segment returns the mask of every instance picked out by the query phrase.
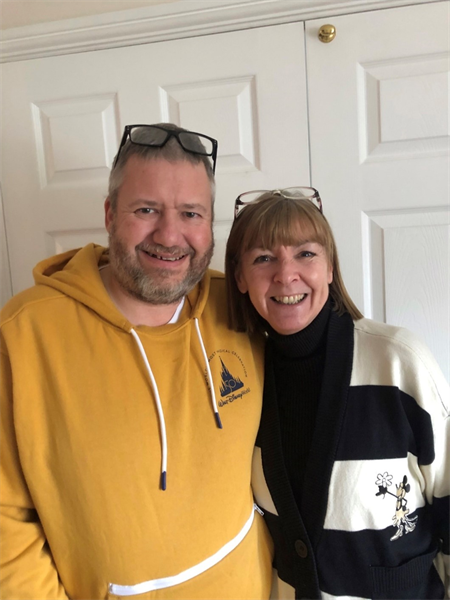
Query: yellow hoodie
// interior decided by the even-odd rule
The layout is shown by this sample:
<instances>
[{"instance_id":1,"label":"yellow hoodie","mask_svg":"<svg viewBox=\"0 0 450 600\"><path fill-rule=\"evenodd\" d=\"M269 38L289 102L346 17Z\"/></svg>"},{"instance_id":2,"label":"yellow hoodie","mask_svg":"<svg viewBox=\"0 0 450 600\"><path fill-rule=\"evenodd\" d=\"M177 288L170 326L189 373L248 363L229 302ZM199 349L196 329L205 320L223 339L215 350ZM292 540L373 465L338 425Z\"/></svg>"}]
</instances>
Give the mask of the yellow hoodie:
<instances>
[{"instance_id":1,"label":"yellow hoodie","mask_svg":"<svg viewBox=\"0 0 450 600\"><path fill-rule=\"evenodd\" d=\"M107 598L166 599L261 599L269 597L271 573L271 544L261 516L254 509L250 480L252 452L260 418L262 391L262 348L252 348L247 337L227 330L223 275L210 271L188 296L177 324L158 327L132 326L112 304L99 276L99 266L107 263L107 251L99 246L92 245L45 260L34 271L36 286L14 297L1 312L1 510L0 597L6 599L103 599ZM160 489L162 455L167 457L167 490ZM219 430L214 416L210 376L223 428ZM162 448L167 434L167 452ZM157 392L162 413L158 414Z\"/></svg>"}]
</instances>

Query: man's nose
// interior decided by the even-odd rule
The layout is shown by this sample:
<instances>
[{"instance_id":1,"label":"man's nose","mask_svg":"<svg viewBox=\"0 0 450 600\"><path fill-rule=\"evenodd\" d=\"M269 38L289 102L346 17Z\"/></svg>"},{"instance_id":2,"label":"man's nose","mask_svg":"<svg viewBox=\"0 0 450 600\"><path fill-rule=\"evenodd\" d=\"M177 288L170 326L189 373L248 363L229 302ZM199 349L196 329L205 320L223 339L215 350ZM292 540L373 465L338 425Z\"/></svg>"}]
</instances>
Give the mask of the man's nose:
<instances>
[{"instance_id":1,"label":"man's nose","mask_svg":"<svg viewBox=\"0 0 450 600\"><path fill-rule=\"evenodd\" d=\"M153 242L166 247L179 246L185 245L183 242L183 236L181 230L181 224L179 219L176 215L165 212L160 215L152 235Z\"/></svg>"}]
</instances>

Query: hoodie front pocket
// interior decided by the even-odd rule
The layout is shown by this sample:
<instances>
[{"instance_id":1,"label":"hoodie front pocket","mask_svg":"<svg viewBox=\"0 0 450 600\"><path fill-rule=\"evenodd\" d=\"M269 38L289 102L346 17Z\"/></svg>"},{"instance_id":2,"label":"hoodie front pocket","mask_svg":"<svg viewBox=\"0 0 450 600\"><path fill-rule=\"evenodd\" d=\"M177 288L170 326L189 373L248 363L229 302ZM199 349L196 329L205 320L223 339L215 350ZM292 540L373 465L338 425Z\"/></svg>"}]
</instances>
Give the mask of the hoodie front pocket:
<instances>
[{"instance_id":1,"label":"hoodie front pocket","mask_svg":"<svg viewBox=\"0 0 450 600\"><path fill-rule=\"evenodd\" d=\"M150 600L154 599L154 593L152 592L140 594L139 595L129 596L118 595L108 592L105 598L105 600L125 600L128 598L132 598L135 600Z\"/></svg>"},{"instance_id":2,"label":"hoodie front pocket","mask_svg":"<svg viewBox=\"0 0 450 600\"><path fill-rule=\"evenodd\" d=\"M443 597L444 591L442 583L433 563L437 550L431 552L414 558L404 564L397 567L388 567L374 566L370 567L372 579L372 590L374 599L392 600L426 598L436 598ZM441 595L438 594L441 589Z\"/></svg>"},{"instance_id":3,"label":"hoodie front pocket","mask_svg":"<svg viewBox=\"0 0 450 600\"><path fill-rule=\"evenodd\" d=\"M251 528L253 523L255 510L261 510L254 504L249 517L246 523L236 536L223 546L215 553L199 563L175 575L154 579L131 585L126 585L111 583L108 586L108 593L106 600L126 598L135 596L143 600L152 597L148 594L156 590L168 588L181 584L194 578L215 566L233 551L243 540Z\"/></svg>"}]
</instances>

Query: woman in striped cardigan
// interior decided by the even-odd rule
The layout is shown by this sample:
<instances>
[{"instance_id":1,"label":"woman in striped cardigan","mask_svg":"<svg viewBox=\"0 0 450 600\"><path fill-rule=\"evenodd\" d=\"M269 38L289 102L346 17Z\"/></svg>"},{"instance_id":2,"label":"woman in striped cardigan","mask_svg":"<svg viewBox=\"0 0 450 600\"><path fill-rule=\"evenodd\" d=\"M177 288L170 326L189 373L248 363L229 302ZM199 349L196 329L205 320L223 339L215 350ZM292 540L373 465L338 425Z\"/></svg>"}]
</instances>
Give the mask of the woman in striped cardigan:
<instances>
[{"instance_id":1,"label":"woman in striped cardigan","mask_svg":"<svg viewBox=\"0 0 450 600\"><path fill-rule=\"evenodd\" d=\"M226 264L230 325L233 329L267 337L263 412L254 455L253 489L275 542L274 598L406 599L449 598L449 477L450 473L449 422L449 396L447 383L427 348L408 331L362 318L343 285L333 234L324 216L318 192L311 188L292 188L270 192L241 194L236 201L235 218L227 245Z\"/></svg>"}]
</instances>

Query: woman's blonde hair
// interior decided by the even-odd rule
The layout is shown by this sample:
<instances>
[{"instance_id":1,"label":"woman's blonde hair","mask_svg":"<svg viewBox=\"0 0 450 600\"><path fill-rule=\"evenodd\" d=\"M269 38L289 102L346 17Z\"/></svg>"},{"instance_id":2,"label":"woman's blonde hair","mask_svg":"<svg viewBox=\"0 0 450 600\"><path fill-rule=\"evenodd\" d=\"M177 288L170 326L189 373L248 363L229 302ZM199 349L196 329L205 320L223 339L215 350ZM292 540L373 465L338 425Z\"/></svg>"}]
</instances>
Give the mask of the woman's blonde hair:
<instances>
[{"instance_id":1,"label":"woman's blonde hair","mask_svg":"<svg viewBox=\"0 0 450 600\"><path fill-rule=\"evenodd\" d=\"M330 265L333 271L333 280L329 287L334 310L340 315L347 312L356 320L363 316L351 299L344 285L340 269L336 245L332 231L325 217L309 199L286 198L268 191L255 202L244 207L234 221L226 246L225 267L228 302L228 317L229 325L233 330L251 333L260 328L260 317L251 302L248 293L243 294L239 291L236 281L236 276L239 272L241 259L244 253L254 248L272 249L280 245L295 246L307 240L321 244L324 248Z\"/></svg>"}]
</instances>

